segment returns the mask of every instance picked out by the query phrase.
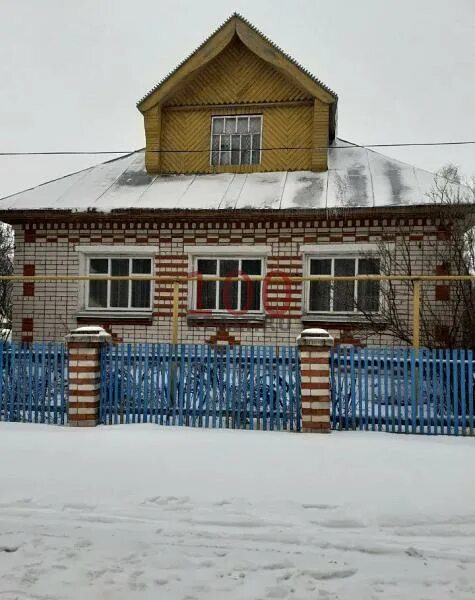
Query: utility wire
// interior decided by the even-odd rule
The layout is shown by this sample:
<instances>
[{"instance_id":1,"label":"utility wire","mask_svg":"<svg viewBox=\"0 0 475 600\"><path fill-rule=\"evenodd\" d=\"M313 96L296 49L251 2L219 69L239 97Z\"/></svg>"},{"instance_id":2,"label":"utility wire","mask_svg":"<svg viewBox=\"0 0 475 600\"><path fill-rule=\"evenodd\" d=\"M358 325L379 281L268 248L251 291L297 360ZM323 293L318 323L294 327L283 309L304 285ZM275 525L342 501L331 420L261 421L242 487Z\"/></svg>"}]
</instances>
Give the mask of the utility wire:
<instances>
[{"instance_id":1,"label":"utility wire","mask_svg":"<svg viewBox=\"0 0 475 600\"><path fill-rule=\"evenodd\" d=\"M255 148L254 150L266 151L289 150L320 150L318 149L344 150L401 147L414 147L475 145L475 140L463 140L461 141L429 142L399 143L369 144L365 145L352 144L348 146L336 146L332 145L322 146L288 146L261 148ZM67 155L105 155L118 154L122 155L131 154L140 150L103 150L99 151L39 151L17 152L0 152L0 156L44 156ZM203 149L170 149L148 150L146 152L163 154L168 153L209 153L213 151L210 147ZM221 150L221 152L225 152L229 150Z\"/></svg>"}]
</instances>

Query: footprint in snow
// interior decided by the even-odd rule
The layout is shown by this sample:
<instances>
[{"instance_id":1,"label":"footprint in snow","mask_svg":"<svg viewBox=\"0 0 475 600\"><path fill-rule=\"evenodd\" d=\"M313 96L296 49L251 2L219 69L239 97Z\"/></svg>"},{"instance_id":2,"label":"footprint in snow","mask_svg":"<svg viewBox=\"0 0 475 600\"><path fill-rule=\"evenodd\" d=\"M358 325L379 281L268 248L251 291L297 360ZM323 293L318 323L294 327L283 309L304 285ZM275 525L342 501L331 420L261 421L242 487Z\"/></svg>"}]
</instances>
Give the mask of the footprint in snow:
<instances>
[{"instance_id":1,"label":"footprint in snow","mask_svg":"<svg viewBox=\"0 0 475 600\"><path fill-rule=\"evenodd\" d=\"M91 541L84 539L79 539L75 544L75 548L79 548L77 549L84 548L88 548L92 546L93 545Z\"/></svg>"},{"instance_id":2,"label":"footprint in snow","mask_svg":"<svg viewBox=\"0 0 475 600\"><path fill-rule=\"evenodd\" d=\"M315 580L322 581L330 580L335 579L341 579L348 578L353 576L357 573L356 569L327 570L313 570L310 569L306 570L302 570L300 573L301 576L305 576Z\"/></svg>"},{"instance_id":3,"label":"footprint in snow","mask_svg":"<svg viewBox=\"0 0 475 600\"><path fill-rule=\"evenodd\" d=\"M19 547L20 546L0 546L0 552L11 553L18 551Z\"/></svg>"},{"instance_id":4,"label":"footprint in snow","mask_svg":"<svg viewBox=\"0 0 475 600\"><path fill-rule=\"evenodd\" d=\"M422 558L424 557L422 552L411 546L412 547L408 547L405 551L406 554L411 557Z\"/></svg>"}]
</instances>

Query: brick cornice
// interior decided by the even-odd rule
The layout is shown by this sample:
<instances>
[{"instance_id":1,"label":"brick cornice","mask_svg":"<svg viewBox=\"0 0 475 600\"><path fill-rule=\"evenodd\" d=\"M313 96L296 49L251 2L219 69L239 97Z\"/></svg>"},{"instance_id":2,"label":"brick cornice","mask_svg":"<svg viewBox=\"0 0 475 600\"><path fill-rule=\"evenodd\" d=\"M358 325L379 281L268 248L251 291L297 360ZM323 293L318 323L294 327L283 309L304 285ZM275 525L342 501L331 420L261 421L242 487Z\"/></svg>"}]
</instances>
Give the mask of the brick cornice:
<instances>
[{"instance_id":1,"label":"brick cornice","mask_svg":"<svg viewBox=\"0 0 475 600\"><path fill-rule=\"evenodd\" d=\"M66 222L71 223L88 223L99 222L121 223L125 221L132 223L148 221L154 223L170 222L183 223L202 223L205 218L207 222L231 222L235 221L248 222L268 221L277 222L284 220L311 221L333 220L346 222L350 220L361 219L374 219L416 216L433 219L445 213L453 215L453 207L446 207L430 205L411 206L361 207L304 210L300 209L260 210L239 209L229 210L188 210L180 209L166 210L134 209L114 210L108 213L102 213L93 211L83 212L78 212L54 210L18 210L0 211L0 220L10 224L18 224L35 222L46 223ZM472 204L460 208L461 216L474 211Z\"/></svg>"}]
</instances>

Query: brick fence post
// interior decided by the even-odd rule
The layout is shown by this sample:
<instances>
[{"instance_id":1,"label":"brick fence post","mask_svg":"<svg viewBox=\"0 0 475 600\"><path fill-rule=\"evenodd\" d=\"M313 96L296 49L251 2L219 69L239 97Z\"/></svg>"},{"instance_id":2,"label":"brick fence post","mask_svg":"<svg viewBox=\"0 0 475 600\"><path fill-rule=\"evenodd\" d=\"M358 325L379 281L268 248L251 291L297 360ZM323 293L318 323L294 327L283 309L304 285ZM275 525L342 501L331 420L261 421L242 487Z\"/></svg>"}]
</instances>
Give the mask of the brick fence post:
<instances>
[{"instance_id":1,"label":"brick fence post","mask_svg":"<svg viewBox=\"0 0 475 600\"><path fill-rule=\"evenodd\" d=\"M297 338L300 354L301 407L302 421L302 432L329 433L331 429L330 412L330 384L329 361L329 351L335 342L326 330L316 328L304 330Z\"/></svg>"},{"instance_id":2,"label":"brick fence post","mask_svg":"<svg viewBox=\"0 0 475 600\"><path fill-rule=\"evenodd\" d=\"M101 347L111 342L111 336L101 327L93 326L89 327L81 327L74 330L66 337L68 347L69 373L69 388L68 421L70 426L90 427L97 426L99 419L100 387L100 357Z\"/></svg>"}]
</instances>

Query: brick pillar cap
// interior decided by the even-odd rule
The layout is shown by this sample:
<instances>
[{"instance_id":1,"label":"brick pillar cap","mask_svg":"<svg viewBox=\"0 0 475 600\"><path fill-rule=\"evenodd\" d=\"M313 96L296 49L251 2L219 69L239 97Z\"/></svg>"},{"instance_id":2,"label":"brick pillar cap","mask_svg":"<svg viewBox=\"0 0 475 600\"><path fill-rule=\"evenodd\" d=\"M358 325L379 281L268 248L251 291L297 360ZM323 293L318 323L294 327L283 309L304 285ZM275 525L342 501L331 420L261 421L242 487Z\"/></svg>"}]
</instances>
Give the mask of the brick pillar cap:
<instances>
[{"instance_id":1,"label":"brick pillar cap","mask_svg":"<svg viewBox=\"0 0 475 600\"><path fill-rule=\"evenodd\" d=\"M72 331L66 337L67 342L87 342L110 343L113 337L108 333L100 326L84 326L76 329Z\"/></svg>"},{"instance_id":2,"label":"brick pillar cap","mask_svg":"<svg viewBox=\"0 0 475 600\"><path fill-rule=\"evenodd\" d=\"M300 346L312 346L329 347L333 346L334 342L334 338L330 335L328 331L320 328L310 328L302 331L297 338L297 344Z\"/></svg>"}]
</instances>

